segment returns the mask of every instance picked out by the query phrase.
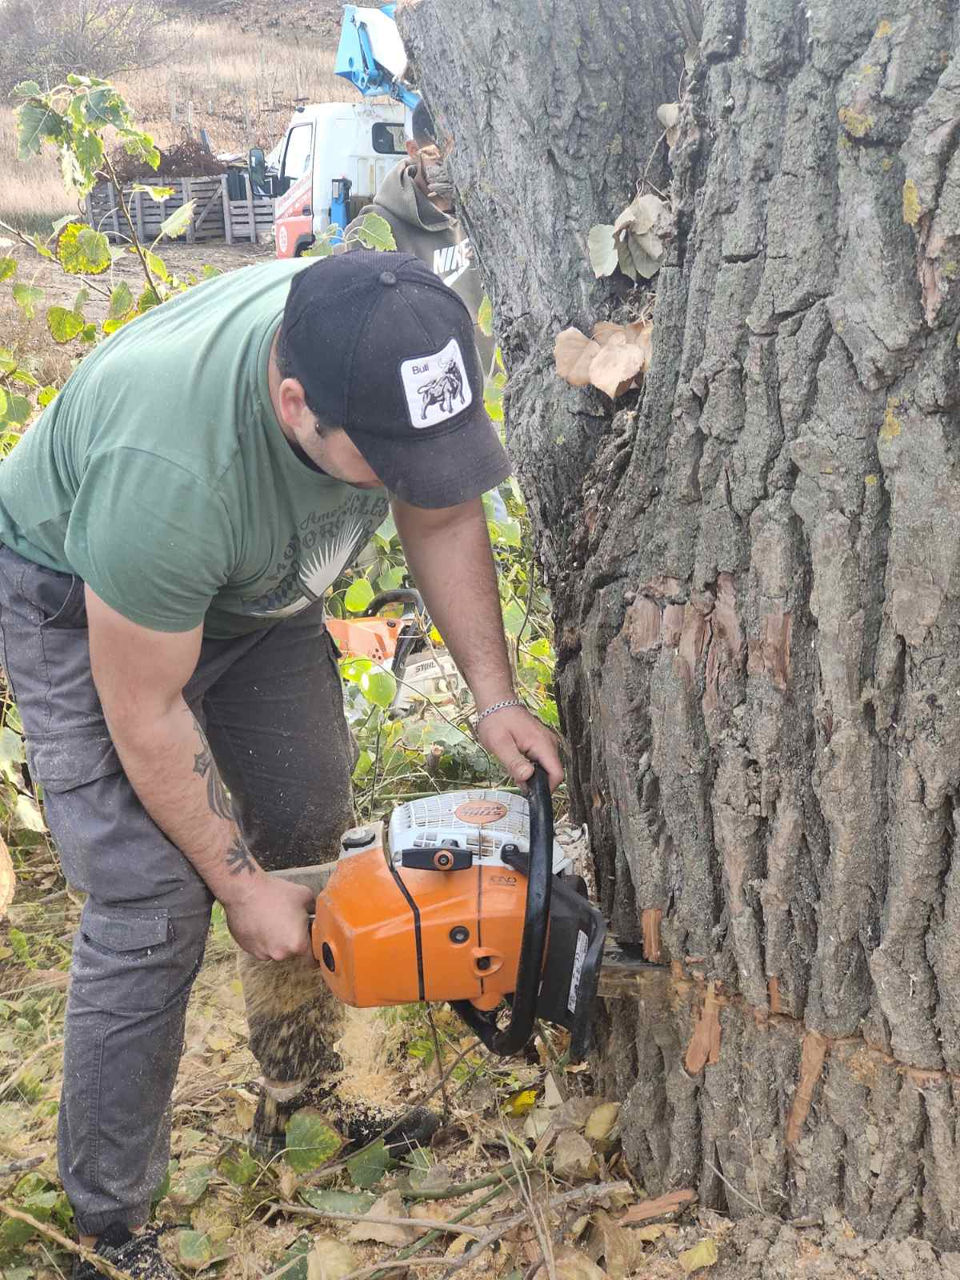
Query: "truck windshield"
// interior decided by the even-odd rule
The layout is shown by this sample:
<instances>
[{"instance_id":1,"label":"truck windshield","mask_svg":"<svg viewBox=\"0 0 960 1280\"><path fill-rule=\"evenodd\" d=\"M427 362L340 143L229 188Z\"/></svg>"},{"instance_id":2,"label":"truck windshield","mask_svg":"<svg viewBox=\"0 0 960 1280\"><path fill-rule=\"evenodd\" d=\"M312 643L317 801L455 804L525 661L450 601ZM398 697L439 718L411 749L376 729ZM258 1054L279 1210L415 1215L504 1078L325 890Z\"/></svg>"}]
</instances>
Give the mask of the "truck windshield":
<instances>
[{"instance_id":1,"label":"truck windshield","mask_svg":"<svg viewBox=\"0 0 960 1280\"><path fill-rule=\"evenodd\" d=\"M294 127L289 131L282 167L282 177L292 182L297 181L309 169L312 151L313 124L305 123Z\"/></svg>"}]
</instances>

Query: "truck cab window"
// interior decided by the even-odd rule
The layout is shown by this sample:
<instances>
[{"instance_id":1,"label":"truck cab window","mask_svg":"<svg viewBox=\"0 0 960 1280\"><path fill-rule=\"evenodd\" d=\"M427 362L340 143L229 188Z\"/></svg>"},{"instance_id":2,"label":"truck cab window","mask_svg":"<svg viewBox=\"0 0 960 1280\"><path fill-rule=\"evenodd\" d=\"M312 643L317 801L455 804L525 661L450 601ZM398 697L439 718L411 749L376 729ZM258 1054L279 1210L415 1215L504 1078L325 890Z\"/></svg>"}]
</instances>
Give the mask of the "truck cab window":
<instances>
[{"instance_id":1,"label":"truck cab window","mask_svg":"<svg viewBox=\"0 0 960 1280\"><path fill-rule=\"evenodd\" d=\"M403 124L378 122L373 124L371 141L374 152L378 154L389 155L400 155L405 154L405 141Z\"/></svg>"},{"instance_id":2,"label":"truck cab window","mask_svg":"<svg viewBox=\"0 0 960 1280\"><path fill-rule=\"evenodd\" d=\"M312 147L313 125L307 123L293 127L289 133L284 154L281 175L286 188L305 174L310 166Z\"/></svg>"}]
</instances>

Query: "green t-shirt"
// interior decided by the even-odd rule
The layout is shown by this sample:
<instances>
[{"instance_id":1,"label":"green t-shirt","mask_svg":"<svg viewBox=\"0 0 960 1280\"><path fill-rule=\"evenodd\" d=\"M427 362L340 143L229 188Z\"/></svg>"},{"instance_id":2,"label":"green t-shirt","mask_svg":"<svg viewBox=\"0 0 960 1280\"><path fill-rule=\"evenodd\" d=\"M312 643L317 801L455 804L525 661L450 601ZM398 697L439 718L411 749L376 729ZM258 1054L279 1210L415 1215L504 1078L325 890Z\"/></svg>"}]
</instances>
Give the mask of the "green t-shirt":
<instances>
[{"instance_id":1,"label":"green t-shirt","mask_svg":"<svg viewBox=\"0 0 960 1280\"><path fill-rule=\"evenodd\" d=\"M90 354L0 467L0 540L25 557L50 568L79 575L111 607L134 622L162 631L186 631L203 622L206 635L223 638L243 634L295 614L319 598L357 553L387 513L385 491L357 489L317 471L294 452L281 431L268 393L267 359L293 274L310 264L296 259L245 268L199 285L126 326Z\"/></svg>"}]
</instances>

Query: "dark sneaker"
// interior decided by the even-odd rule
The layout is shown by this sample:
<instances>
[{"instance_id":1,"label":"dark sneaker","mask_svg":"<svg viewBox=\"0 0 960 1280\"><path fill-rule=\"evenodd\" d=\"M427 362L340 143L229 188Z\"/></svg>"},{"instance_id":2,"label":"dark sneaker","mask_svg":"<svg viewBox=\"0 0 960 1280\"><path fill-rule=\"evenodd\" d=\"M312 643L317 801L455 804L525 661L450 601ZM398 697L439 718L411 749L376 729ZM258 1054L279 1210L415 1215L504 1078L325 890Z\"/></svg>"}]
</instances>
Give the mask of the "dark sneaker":
<instances>
[{"instance_id":1,"label":"dark sneaker","mask_svg":"<svg viewBox=\"0 0 960 1280\"><path fill-rule=\"evenodd\" d=\"M95 1252L114 1265L138 1280L180 1280L176 1273L162 1256L158 1243L159 1230L149 1230L135 1235L119 1224L111 1224L99 1238L95 1247ZM71 1280L101 1280L105 1273L90 1262L76 1258Z\"/></svg>"}]
</instances>

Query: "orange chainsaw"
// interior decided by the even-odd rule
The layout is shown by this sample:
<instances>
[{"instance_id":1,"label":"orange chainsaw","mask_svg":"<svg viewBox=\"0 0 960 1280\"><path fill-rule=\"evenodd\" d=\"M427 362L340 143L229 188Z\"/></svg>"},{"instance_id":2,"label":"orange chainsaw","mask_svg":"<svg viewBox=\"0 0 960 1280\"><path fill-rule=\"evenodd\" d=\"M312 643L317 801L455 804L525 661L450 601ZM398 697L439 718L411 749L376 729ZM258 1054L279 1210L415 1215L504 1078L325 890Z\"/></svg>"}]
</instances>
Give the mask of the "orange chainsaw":
<instances>
[{"instance_id":1,"label":"orange chainsaw","mask_svg":"<svg viewBox=\"0 0 960 1280\"><path fill-rule=\"evenodd\" d=\"M328 986L341 1001L361 1008L427 1001L448 1001L488 1048L504 1056L520 1051L531 1037L537 1017L570 1029L572 1061L586 1053L606 930L602 914L588 901L583 879L569 873L569 861L554 840L552 804L546 773L537 765L527 798L497 790L459 791L412 801L395 809L388 826L354 828L344 834L339 858L317 902L311 933L312 950ZM509 1020L501 1026L504 1001L509 1007Z\"/></svg>"}]
</instances>

